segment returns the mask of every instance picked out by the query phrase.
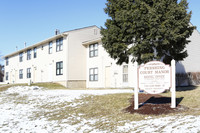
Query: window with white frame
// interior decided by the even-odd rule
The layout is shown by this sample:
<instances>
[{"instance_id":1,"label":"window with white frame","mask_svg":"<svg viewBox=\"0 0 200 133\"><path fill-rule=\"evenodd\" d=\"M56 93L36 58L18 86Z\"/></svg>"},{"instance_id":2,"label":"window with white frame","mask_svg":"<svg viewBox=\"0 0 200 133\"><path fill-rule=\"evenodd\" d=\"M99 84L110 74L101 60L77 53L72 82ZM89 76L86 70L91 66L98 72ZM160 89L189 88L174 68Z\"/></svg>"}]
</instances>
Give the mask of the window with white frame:
<instances>
[{"instance_id":1,"label":"window with white frame","mask_svg":"<svg viewBox=\"0 0 200 133\"><path fill-rule=\"evenodd\" d=\"M128 82L128 65L123 65L123 76L122 74L123 78L123 82Z\"/></svg>"},{"instance_id":2,"label":"window with white frame","mask_svg":"<svg viewBox=\"0 0 200 133\"><path fill-rule=\"evenodd\" d=\"M37 58L37 48L36 47L33 49L34 53L34 58Z\"/></svg>"},{"instance_id":3,"label":"window with white frame","mask_svg":"<svg viewBox=\"0 0 200 133\"><path fill-rule=\"evenodd\" d=\"M51 42L53 41L49 42L49 49L48 53L51 54L52 54L52 49L53 49L52 45L53 47L53 42Z\"/></svg>"},{"instance_id":4,"label":"window with white frame","mask_svg":"<svg viewBox=\"0 0 200 133\"><path fill-rule=\"evenodd\" d=\"M31 68L27 68L27 78L31 78Z\"/></svg>"},{"instance_id":5,"label":"window with white frame","mask_svg":"<svg viewBox=\"0 0 200 133\"><path fill-rule=\"evenodd\" d=\"M27 50L27 60L30 60L31 58L31 49Z\"/></svg>"},{"instance_id":6,"label":"window with white frame","mask_svg":"<svg viewBox=\"0 0 200 133\"><path fill-rule=\"evenodd\" d=\"M89 81L98 81L98 68L90 68L89 71Z\"/></svg>"},{"instance_id":7,"label":"window with white frame","mask_svg":"<svg viewBox=\"0 0 200 133\"><path fill-rule=\"evenodd\" d=\"M90 57L94 57L98 56L98 43L94 44L91 44L89 47L89 55Z\"/></svg>"},{"instance_id":8,"label":"window with white frame","mask_svg":"<svg viewBox=\"0 0 200 133\"><path fill-rule=\"evenodd\" d=\"M7 71L6 73L6 78L5 76L6 80L8 80L9 73Z\"/></svg>"},{"instance_id":9,"label":"window with white frame","mask_svg":"<svg viewBox=\"0 0 200 133\"><path fill-rule=\"evenodd\" d=\"M63 49L63 38L58 38L60 39L56 39L56 52L64 50Z\"/></svg>"},{"instance_id":10,"label":"window with white frame","mask_svg":"<svg viewBox=\"0 0 200 133\"><path fill-rule=\"evenodd\" d=\"M19 72L19 79L23 79L23 69L20 69Z\"/></svg>"},{"instance_id":11,"label":"window with white frame","mask_svg":"<svg viewBox=\"0 0 200 133\"><path fill-rule=\"evenodd\" d=\"M56 62L56 75L63 75L63 61L59 61L61 62Z\"/></svg>"},{"instance_id":12,"label":"window with white frame","mask_svg":"<svg viewBox=\"0 0 200 133\"><path fill-rule=\"evenodd\" d=\"M19 62L23 62L23 52L22 52L20 53L19 54Z\"/></svg>"}]
</instances>

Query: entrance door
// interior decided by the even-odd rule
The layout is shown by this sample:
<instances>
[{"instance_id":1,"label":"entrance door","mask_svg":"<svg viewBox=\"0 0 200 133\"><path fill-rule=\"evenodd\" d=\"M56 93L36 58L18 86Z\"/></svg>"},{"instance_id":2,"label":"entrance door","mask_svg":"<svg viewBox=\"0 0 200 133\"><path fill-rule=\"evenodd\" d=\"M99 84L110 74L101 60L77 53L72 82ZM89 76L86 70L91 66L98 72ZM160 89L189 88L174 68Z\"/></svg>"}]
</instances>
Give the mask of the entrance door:
<instances>
[{"instance_id":1,"label":"entrance door","mask_svg":"<svg viewBox=\"0 0 200 133\"><path fill-rule=\"evenodd\" d=\"M10 82L8 83L15 83L16 81L16 72L18 72L14 69L12 70L11 71L9 76Z\"/></svg>"},{"instance_id":2,"label":"entrance door","mask_svg":"<svg viewBox=\"0 0 200 133\"><path fill-rule=\"evenodd\" d=\"M106 88L110 88L111 86L111 77L110 66L106 66L105 69L105 86Z\"/></svg>"},{"instance_id":3,"label":"entrance door","mask_svg":"<svg viewBox=\"0 0 200 133\"><path fill-rule=\"evenodd\" d=\"M48 81L51 82L53 81L53 67L52 62L50 65L49 63L48 70Z\"/></svg>"}]
</instances>

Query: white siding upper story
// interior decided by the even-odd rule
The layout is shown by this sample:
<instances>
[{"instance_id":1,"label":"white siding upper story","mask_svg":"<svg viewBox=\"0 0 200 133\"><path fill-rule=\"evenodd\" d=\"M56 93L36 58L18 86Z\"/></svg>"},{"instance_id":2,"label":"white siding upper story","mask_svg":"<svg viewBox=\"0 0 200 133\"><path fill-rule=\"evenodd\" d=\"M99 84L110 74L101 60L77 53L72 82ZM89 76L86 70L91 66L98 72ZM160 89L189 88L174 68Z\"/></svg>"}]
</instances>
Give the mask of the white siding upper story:
<instances>
[{"instance_id":1,"label":"white siding upper story","mask_svg":"<svg viewBox=\"0 0 200 133\"><path fill-rule=\"evenodd\" d=\"M15 83L42 82L57 82L67 87L73 87L78 88L82 87L91 88L115 88L134 87L134 66L132 62L130 62L127 64L117 65L115 60L110 58L108 54L102 46L100 31L99 27L93 26L83 28L62 33L31 46L5 56L5 82L8 83ZM188 57L183 61L177 63L176 68L176 73L196 72L200 72L200 62L198 61L200 58L200 35L198 31L194 30L193 35L189 38L191 41L186 48L188 52ZM28 50L32 49L31 50L31 59L27 61ZM34 48L36 48L37 55L34 59ZM20 61L21 52L23 55L23 61ZM62 40L61 45L59 45L58 40ZM7 61L8 65L6 65Z\"/></svg>"},{"instance_id":2,"label":"white siding upper story","mask_svg":"<svg viewBox=\"0 0 200 133\"><path fill-rule=\"evenodd\" d=\"M127 63L129 64L116 65L116 61L110 58L108 54L102 46L101 39L97 39L93 40L90 40L82 44L87 48L87 70L86 68L87 74L87 81L86 86L89 88L95 88L93 87L100 88L119 88L130 87L134 87L134 66L132 62ZM186 48L188 53L188 57L183 60L176 63L176 73L198 72L200 72L200 42L200 35L198 31L196 30L195 29L192 35L189 39L191 41L187 46ZM93 49L91 50L90 46L95 44L98 44L97 51L98 51L96 56L90 57L90 53ZM94 78L91 79L91 76ZM94 77L98 77L95 79Z\"/></svg>"},{"instance_id":3,"label":"white siding upper story","mask_svg":"<svg viewBox=\"0 0 200 133\"><path fill-rule=\"evenodd\" d=\"M99 38L100 39L96 39L96 41L92 40L87 42L84 42L83 44L87 49L87 70L86 68L87 76L87 82L86 84L87 88L115 88L134 87L134 77L133 79L134 74L133 71L134 73L133 63L129 62L128 64L117 65L115 60L109 57L108 53L105 50L102 46L101 39Z\"/></svg>"},{"instance_id":4,"label":"white siding upper story","mask_svg":"<svg viewBox=\"0 0 200 133\"><path fill-rule=\"evenodd\" d=\"M59 62L63 62L63 67L67 67L66 64L66 56L62 56L66 54L67 45L63 45L63 44L67 44L67 37L65 36L59 36L54 40L50 40L50 41L38 46L34 47L29 47L17 53L10 56L6 57L8 60L8 65L6 62L5 69L5 81L9 83L27 83L31 81L32 82L50 82L55 81L66 80L66 76L67 72L66 69L63 69L63 74L58 76L53 76L56 75L56 63ZM59 50L56 51L56 40L63 38L62 44L63 48ZM52 52L50 55L49 50L49 43L52 42ZM34 53L34 48L36 48L36 50ZM35 57L34 55L35 52Z\"/></svg>"}]
</instances>

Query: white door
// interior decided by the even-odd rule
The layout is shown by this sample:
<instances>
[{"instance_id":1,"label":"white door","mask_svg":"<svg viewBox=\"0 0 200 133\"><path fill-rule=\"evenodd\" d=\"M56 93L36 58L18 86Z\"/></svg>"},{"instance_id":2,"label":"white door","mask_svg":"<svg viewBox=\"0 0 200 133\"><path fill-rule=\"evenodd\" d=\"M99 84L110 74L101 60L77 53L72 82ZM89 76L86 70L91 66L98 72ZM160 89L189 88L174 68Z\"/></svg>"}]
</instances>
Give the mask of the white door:
<instances>
[{"instance_id":1,"label":"white door","mask_svg":"<svg viewBox=\"0 0 200 133\"><path fill-rule=\"evenodd\" d=\"M105 86L106 88L110 88L111 86L111 77L110 66L106 66L105 69Z\"/></svg>"},{"instance_id":2,"label":"white door","mask_svg":"<svg viewBox=\"0 0 200 133\"><path fill-rule=\"evenodd\" d=\"M51 64L49 64L48 69L48 81L51 82L53 81L53 65Z\"/></svg>"},{"instance_id":3,"label":"white door","mask_svg":"<svg viewBox=\"0 0 200 133\"><path fill-rule=\"evenodd\" d=\"M16 81L16 70L11 70L10 75L10 83L15 83Z\"/></svg>"}]
</instances>

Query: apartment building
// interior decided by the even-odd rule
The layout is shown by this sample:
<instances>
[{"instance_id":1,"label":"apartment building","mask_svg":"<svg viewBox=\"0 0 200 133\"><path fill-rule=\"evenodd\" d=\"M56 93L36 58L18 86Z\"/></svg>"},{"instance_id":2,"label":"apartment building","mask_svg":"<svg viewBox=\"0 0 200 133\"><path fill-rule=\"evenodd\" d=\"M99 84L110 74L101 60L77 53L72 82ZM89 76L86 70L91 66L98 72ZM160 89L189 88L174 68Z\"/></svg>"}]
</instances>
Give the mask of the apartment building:
<instances>
[{"instance_id":1,"label":"apartment building","mask_svg":"<svg viewBox=\"0 0 200 133\"><path fill-rule=\"evenodd\" d=\"M83 42L83 44L87 49L87 72L88 74L86 79L86 84L88 88L96 87L101 88L115 88L134 87L134 64L131 62L127 63L129 64L116 65L116 61L110 58L108 54L104 49L102 46L101 38L98 38L98 39L86 41L87 42ZM183 75L183 77L178 77L177 80L177 86L186 86L191 84L190 81L194 79L189 79L187 73L199 73L200 71L200 39L200 33L196 30L194 30L192 35L191 35L189 39L190 40L189 44L185 47L188 53L188 57L183 60L176 63L176 73L179 74ZM197 77L189 77L192 78L199 78Z\"/></svg>"},{"instance_id":2,"label":"apartment building","mask_svg":"<svg viewBox=\"0 0 200 133\"><path fill-rule=\"evenodd\" d=\"M104 49L102 46L100 31L99 27L93 26L83 28L65 32L56 35L31 46L25 48L5 56L5 72L4 81L7 83L27 83L31 82L35 83L42 82L54 82L59 83L69 88L115 88L134 87L134 67L132 61L127 64L117 65L115 60L109 57L108 53ZM176 72L179 73L196 72L200 72L200 61L199 63L200 55L200 33L195 29L192 35L189 39L192 41L186 47L188 53L188 57L183 61L178 62L176 66Z\"/></svg>"},{"instance_id":3,"label":"apartment building","mask_svg":"<svg viewBox=\"0 0 200 133\"><path fill-rule=\"evenodd\" d=\"M69 88L114 88L129 87L133 87L133 65L131 62L128 64L123 64L122 66L116 65L116 61L110 58L108 54L102 46L101 37L99 28L94 26L78 29L61 33L38 43L15 52L5 56L5 83L25 83L54 82L59 83Z\"/></svg>"},{"instance_id":4,"label":"apartment building","mask_svg":"<svg viewBox=\"0 0 200 133\"><path fill-rule=\"evenodd\" d=\"M87 88L125 88L134 87L134 67L132 62L130 62L127 64L125 63L121 65L117 65L115 60L109 57L108 53L105 50L102 46L101 38L96 38L98 39L91 40L84 42L83 41L83 46L85 46L87 50L87 56L86 54L87 60L87 67L86 72L87 70L86 84Z\"/></svg>"},{"instance_id":5,"label":"apartment building","mask_svg":"<svg viewBox=\"0 0 200 133\"><path fill-rule=\"evenodd\" d=\"M61 33L33 45L20 50L5 56L4 55L5 63L5 83L26 83L31 82L35 83L42 82L56 82L61 84L67 87L86 87L86 48L82 46L82 42L95 38L100 38L100 29L95 26L92 26Z\"/></svg>"}]
</instances>

